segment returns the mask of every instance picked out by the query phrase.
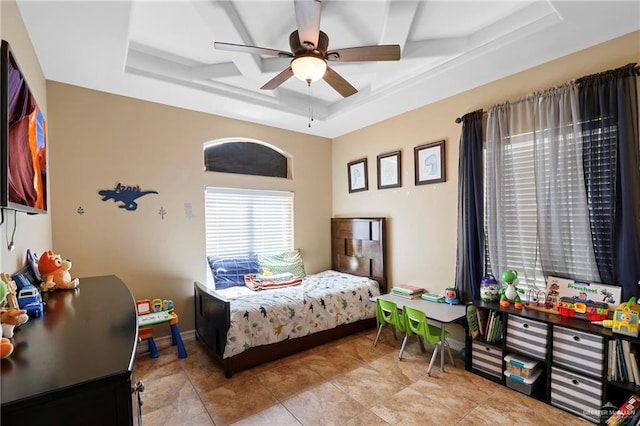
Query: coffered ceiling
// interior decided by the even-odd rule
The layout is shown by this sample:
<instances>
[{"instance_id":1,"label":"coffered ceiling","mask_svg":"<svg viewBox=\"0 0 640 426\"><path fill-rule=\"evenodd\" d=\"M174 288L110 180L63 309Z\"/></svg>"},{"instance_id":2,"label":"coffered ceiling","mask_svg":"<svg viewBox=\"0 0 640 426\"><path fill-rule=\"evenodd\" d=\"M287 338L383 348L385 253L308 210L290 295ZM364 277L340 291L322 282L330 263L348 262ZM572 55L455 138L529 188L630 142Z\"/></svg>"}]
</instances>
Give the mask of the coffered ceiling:
<instances>
[{"instance_id":1,"label":"coffered ceiling","mask_svg":"<svg viewBox=\"0 0 640 426\"><path fill-rule=\"evenodd\" d=\"M17 0L18 5L46 79L150 101L327 137L335 137L475 87L625 34L640 29L640 1L552 1L336 0L322 0L320 29L329 36L329 50L365 45L400 44L402 60L390 62L330 62L331 67L352 84L359 92L345 99L322 80L308 85L293 76L275 90L260 90L262 86L289 65L290 58L269 57L214 49L214 41L236 43L289 51L289 34L297 28L293 0L169 1L95 1ZM309 128L310 111L314 119Z\"/></svg>"}]
</instances>

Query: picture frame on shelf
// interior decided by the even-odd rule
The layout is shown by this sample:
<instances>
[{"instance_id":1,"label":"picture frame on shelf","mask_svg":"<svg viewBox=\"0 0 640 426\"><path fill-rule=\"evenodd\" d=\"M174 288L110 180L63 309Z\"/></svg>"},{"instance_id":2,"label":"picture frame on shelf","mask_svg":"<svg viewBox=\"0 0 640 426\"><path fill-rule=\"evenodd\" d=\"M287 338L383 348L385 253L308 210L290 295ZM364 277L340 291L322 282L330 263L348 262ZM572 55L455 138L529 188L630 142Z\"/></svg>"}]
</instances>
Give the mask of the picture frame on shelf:
<instances>
[{"instance_id":1,"label":"picture frame on shelf","mask_svg":"<svg viewBox=\"0 0 640 426\"><path fill-rule=\"evenodd\" d=\"M446 182L445 140L439 141L421 145L414 148L415 185L420 185Z\"/></svg>"},{"instance_id":2,"label":"picture frame on shelf","mask_svg":"<svg viewBox=\"0 0 640 426\"><path fill-rule=\"evenodd\" d=\"M349 193L364 191L368 190L368 179L367 158L363 158L361 159L352 161L348 163L348 177Z\"/></svg>"},{"instance_id":3,"label":"picture frame on shelf","mask_svg":"<svg viewBox=\"0 0 640 426\"><path fill-rule=\"evenodd\" d=\"M400 187L402 186L401 177L401 151L399 150L383 154L377 155L377 189L383 189Z\"/></svg>"}]
</instances>

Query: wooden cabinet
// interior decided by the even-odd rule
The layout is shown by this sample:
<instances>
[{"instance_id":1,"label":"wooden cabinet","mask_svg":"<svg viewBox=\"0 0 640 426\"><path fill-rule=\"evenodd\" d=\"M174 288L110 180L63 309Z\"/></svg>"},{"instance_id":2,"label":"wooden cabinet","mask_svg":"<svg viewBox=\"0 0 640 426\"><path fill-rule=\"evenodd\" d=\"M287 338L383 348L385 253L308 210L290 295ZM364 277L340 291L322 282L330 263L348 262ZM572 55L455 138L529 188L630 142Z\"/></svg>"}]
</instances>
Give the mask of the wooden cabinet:
<instances>
[{"instance_id":1,"label":"wooden cabinet","mask_svg":"<svg viewBox=\"0 0 640 426\"><path fill-rule=\"evenodd\" d=\"M1 423L8 425L129 425L133 424L131 376L137 341L137 315L133 296L125 284L115 276L80 278L80 288L73 290L61 290L43 295L46 303L44 316L31 319L17 330L14 336L15 350L9 358L2 360L1 385Z\"/></svg>"},{"instance_id":2,"label":"wooden cabinet","mask_svg":"<svg viewBox=\"0 0 640 426\"><path fill-rule=\"evenodd\" d=\"M542 371L535 389L531 396L595 423L601 423L633 393L640 393L640 387L631 382L610 381L609 360L609 349L611 340L620 339L628 341L633 353L640 350L640 340L632 337L616 334L610 330L586 321L543 312L524 309L517 310L512 306L505 308L496 303L479 301L474 304L477 308L490 311L500 316L506 325L506 332L502 340L488 344L480 338L473 339L467 335L466 350L466 369L507 386L507 381L503 373L506 368L504 357L512 353L523 355L538 362Z\"/></svg>"}]
</instances>

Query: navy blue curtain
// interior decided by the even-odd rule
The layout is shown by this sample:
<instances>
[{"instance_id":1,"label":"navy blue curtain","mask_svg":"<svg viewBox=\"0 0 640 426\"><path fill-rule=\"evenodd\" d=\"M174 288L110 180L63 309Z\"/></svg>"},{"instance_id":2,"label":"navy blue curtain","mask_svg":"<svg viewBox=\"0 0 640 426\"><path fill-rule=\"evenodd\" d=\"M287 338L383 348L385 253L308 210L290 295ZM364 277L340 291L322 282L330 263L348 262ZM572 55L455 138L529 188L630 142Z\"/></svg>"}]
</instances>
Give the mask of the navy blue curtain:
<instances>
[{"instance_id":1,"label":"navy blue curtain","mask_svg":"<svg viewBox=\"0 0 640 426\"><path fill-rule=\"evenodd\" d=\"M624 67L584 77L578 80L580 95L580 104L584 147L583 156L593 244L602 283L621 285L623 301L640 294L640 186L640 161L638 123L637 84L638 69L634 63Z\"/></svg>"},{"instance_id":2,"label":"navy blue curtain","mask_svg":"<svg viewBox=\"0 0 640 426\"><path fill-rule=\"evenodd\" d=\"M456 286L461 301L468 302L479 298L479 289L484 270L484 202L483 155L483 134L482 129L483 113L481 109L467 114L461 118L462 128L459 151L458 186L458 214L457 233Z\"/></svg>"}]
</instances>

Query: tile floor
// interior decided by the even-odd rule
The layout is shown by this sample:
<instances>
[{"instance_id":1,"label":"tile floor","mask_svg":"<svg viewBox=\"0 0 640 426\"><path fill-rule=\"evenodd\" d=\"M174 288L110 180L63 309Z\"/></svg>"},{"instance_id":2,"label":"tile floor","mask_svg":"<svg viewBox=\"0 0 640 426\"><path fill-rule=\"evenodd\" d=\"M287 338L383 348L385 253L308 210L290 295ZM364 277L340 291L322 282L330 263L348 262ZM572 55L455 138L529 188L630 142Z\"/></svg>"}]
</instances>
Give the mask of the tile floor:
<instances>
[{"instance_id":1,"label":"tile floor","mask_svg":"<svg viewBox=\"0 0 640 426\"><path fill-rule=\"evenodd\" d=\"M152 360L147 353L138 355L133 372L134 380L142 380L144 385L142 414L143 425L272 425L276 426L299 425L477 425L481 424L536 425L590 425L586 421L534 399L465 371L462 360L454 352L455 368L447 364L445 373L435 365L431 377L425 375L432 348L422 353L416 340L408 344L403 361L397 359L400 342L395 340L389 329L384 330L378 347L371 345L376 334L373 329L237 374L226 380L222 369L207 353L199 341L185 341L189 357L178 360L175 347L160 348L160 357Z\"/></svg>"}]
</instances>

